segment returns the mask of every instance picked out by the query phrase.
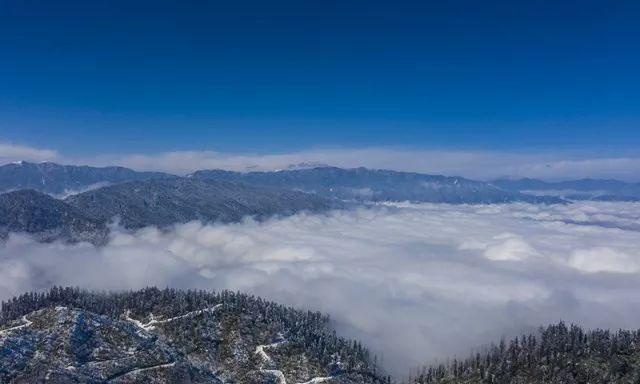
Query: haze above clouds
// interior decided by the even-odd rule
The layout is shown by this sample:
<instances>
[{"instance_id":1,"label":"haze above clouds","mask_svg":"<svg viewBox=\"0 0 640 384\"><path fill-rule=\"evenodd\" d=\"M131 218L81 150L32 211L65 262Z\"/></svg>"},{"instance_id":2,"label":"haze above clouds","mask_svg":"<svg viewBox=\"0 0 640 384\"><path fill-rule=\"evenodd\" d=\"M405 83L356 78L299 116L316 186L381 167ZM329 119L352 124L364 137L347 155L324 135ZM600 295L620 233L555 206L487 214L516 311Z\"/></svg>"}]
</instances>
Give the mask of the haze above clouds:
<instances>
[{"instance_id":1,"label":"haze above clouds","mask_svg":"<svg viewBox=\"0 0 640 384\"><path fill-rule=\"evenodd\" d=\"M453 354L466 355L472 347L561 319L590 327L636 328L640 309L637 287L640 282L640 203L581 203L551 206L519 204L481 206L420 204L383 205L321 215L304 214L262 222L248 221L230 225L183 224L165 233L149 227L134 234L116 230L107 246L99 248L87 245L39 244L23 236L14 235L0 249L0 299L34 289L44 289L54 284L103 289L139 288L147 285L242 290L280 302L330 313L342 334L358 338L377 352L383 352L385 364L397 373L434 359L442 359Z\"/></svg>"},{"instance_id":2,"label":"haze above clouds","mask_svg":"<svg viewBox=\"0 0 640 384\"><path fill-rule=\"evenodd\" d=\"M352 148L312 149L298 152L275 154L238 154L210 151L175 151L150 154L104 154L89 158L70 157L51 149L42 149L0 142L0 164L22 160L39 162L50 161L69 164L103 166L118 165L140 170L161 171L183 175L201 169L223 169L236 171L285 169L290 166L302 163L321 164L348 168L364 166L369 168L460 176L480 180L487 180L504 177L522 178L527 177L554 180L590 178L607 178L639 182L640 157L633 155L606 156L592 157L584 154L486 151L474 150L437 150L375 147L371 148Z\"/></svg>"}]
</instances>

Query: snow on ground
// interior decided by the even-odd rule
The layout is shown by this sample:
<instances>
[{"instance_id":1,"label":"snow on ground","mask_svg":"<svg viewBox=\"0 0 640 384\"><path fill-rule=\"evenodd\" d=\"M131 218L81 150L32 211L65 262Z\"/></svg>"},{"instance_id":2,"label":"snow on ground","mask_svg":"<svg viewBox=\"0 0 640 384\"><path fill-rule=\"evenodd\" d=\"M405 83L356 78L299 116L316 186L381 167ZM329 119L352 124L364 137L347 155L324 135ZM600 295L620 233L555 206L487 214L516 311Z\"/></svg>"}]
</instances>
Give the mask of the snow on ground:
<instances>
[{"instance_id":1,"label":"snow on ground","mask_svg":"<svg viewBox=\"0 0 640 384\"><path fill-rule=\"evenodd\" d=\"M149 322L145 323L130 317L130 312L128 309L125 313L125 320L133 323L139 328L146 331L150 331L154 329L156 325L161 324L173 322L173 321L189 317L198 315L204 313L208 313L212 312L216 310L222 306L222 304L218 304L213 307L194 311L178 316L166 319L159 320L155 318L153 314L150 315L151 319Z\"/></svg>"},{"instance_id":2,"label":"snow on ground","mask_svg":"<svg viewBox=\"0 0 640 384\"><path fill-rule=\"evenodd\" d=\"M0 336L4 336L10 332L25 328L30 326L34 323L27 319L26 315L25 315L21 317L21 322L22 320L23 324L9 328L2 330L0 330Z\"/></svg>"},{"instance_id":3,"label":"snow on ground","mask_svg":"<svg viewBox=\"0 0 640 384\"><path fill-rule=\"evenodd\" d=\"M125 375L133 375L147 371L158 369L170 368L171 367L175 366L175 362L170 362L172 363L166 363L153 366L149 367L135 369L126 373Z\"/></svg>"},{"instance_id":4,"label":"snow on ground","mask_svg":"<svg viewBox=\"0 0 640 384\"><path fill-rule=\"evenodd\" d=\"M255 353L259 355L263 362L263 367L265 363L266 364L273 365L273 360L264 349L276 348L286 343L287 341L281 337L283 336L279 334L279 341L270 344L262 345L258 345L255 350ZM269 374L275 376L278 384L287 384L286 378L283 372L279 370L273 369L260 369L261 372ZM333 379L333 377L315 377L303 383L297 383L300 384L312 384L321 383L329 381Z\"/></svg>"},{"instance_id":5,"label":"snow on ground","mask_svg":"<svg viewBox=\"0 0 640 384\"><path fill-rule=\"evenodd\" d=\"M317 377L305 382L299 384L314 384L327 382L334 379L334 377Z\"/></svg>"}]
</instances>

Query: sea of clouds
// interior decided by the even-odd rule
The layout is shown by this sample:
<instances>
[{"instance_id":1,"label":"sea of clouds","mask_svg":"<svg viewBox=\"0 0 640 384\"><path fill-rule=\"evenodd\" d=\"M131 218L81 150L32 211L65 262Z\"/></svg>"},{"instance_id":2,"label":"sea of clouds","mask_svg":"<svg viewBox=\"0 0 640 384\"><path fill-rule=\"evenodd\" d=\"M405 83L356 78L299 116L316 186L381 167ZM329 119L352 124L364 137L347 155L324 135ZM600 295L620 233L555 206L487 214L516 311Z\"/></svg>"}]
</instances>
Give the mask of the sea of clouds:
<instances>
[{"instance_id":1,"label":"sea of clouds","mask_svg":"<svg viewBox=\"0 0 640 384\"><path fill-rule=\"evenodd\" d=\"M287 304L329 312L341 334L359 339L382 356L385 366L398 373L428 361L441 360L451 355L466 356L472 348L562 319L589 327L637 328L640 315L640 204L583 202L566 205L503 204L499 205L389 204L319 215L302 214L260 222L250 220L230 225L183 224L164 232L151 227L131 234L116 228L108 245L96 248L88 244L41 244L21 235L14 235L0 247L0 300L30 290L44 289L54 284L103 289L139 288L150 285L197 288L242 290Z\"/></svg>"}]
</instances>

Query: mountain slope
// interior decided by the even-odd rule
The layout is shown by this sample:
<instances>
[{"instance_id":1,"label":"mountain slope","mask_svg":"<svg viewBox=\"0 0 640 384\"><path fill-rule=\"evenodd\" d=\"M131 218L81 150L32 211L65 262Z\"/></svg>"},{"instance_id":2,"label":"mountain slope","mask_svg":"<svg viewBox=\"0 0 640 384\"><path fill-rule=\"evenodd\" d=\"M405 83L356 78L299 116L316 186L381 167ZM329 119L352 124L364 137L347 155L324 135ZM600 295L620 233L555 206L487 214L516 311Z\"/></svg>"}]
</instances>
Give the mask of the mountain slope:
<instances>
[{"instance_id":1,"label":"mountain slope","mask_svg":"<svg viewBox=\"0 0 640 384\"><path fill-rule=\"evenodd\" d=\"M319 168L270 172L256 172L242 173L217 170L204 170L193 173L190 178L242 182L248 184L293 189L315 193L324 197L349 200L372 201L409 201L443 203L498 203L519 201L528 202L562 202L557 198L541 198L512 191L508 191L487 183L456 177L449 177L383 170L372 170L363 168L349 169L330 167L319 167Z\"/></svg>"},{"instance_id":2,"label":"mountain slope","mask_svg":"<svg viewBox=\"0 0 640 384\"><path fill-rule=\"evenodd\" d=\"M250 186L236 183L180 178L128 182L101 188L69 197L65 201L86 214L99 220L107 221L117 217L125 228L139 228L152 225L162 227L194 220L206 222L236 222L247 216L262 218L274 215L287 215L302 211L323 211L340 205L317 196L294 191Z\"/></svg>"},{"instance_id":3,"label":"mountain slope","mask_svg":"<svg viewBox=\"0 0 640 384\"><path fill-rule=\"evenodd\" d=\"M454 360L447 364L425 368L422 373L412 380L412 384L474 384L497 383L547 384L600 383L640 383L640 331L623 331L613 332L606 330L585 331L574 325L568 327L563 323L542 328L537 335L529 335L511 340L508 344L503 341L497 346L493 346L484 352L463 360Z\"/></svg>"},{"instance_id":4,"label":"mountain slope","mask_svg":"<svg viewBox=\"0 0 640 384\"><path fill-rule=\"evenodd\" d=\"M48 292L25 294L3 303L0 312L0 383L44 382L67 383L158 383L175 382L208 383L348 384L391 383L379 373L373 356L357 342L337 337L328 318L316 312L301 311L247 295L225 291L218 293L149 288L134 292L102 293L55 287ZM568 326L561 322L541 329L536 333L501 342L463 359L453 359L444 364L426 367L408 382L412 384L479 384L502 383L539 384L604 383L637 383L640 379L640 331L584 330L574 325Z\"/></svg>"},{"instance_id":5,"label":"mountain slope","mask_svg":"<svg viewBox=\"0 0 640 384\"><path fill-rule=\"evenodd\" d=\"M492 182L496 185L508 190L534 194L541 196L559 196L573 200L619 201L640 201L640 183L631 183L615 180L583 179L557 182L548 182L536 179L523 178L525 179L502 179Z\"/></svg>"},{"instance_id":6,"label":"mountain slope","mask_svg":"<svg viewBox=\"0 0 640 384\"><path fill-rule=\"evenodd\" d=\"M24 161L0 166L0 191L6 191L22 189L32 189L49 194L62 195L83 190L97 186L128 181L156 178L175 177L167 174L156 172L139 172L121 167L98 167L63 165L49 162L39 163L32 163Z\"/></svg>"},{"instance_id":7,"label":"mountain slope","mask_svg":"<svg viewBox=\"0 0 640 384\"><path fill-rule=\"evenodd\" d=\"M2 194L0 194L0 238L6 238L10 232L27 233L35 236L42 241L49 241L60 239L72 242L81 241L87 241L97 244L103 243L106 239L107 229L103 222L90 217L79 210L61 201L39 192L31 190L21 190Z\"/></svg>"},{"instance_id":8,"label":"mountain slope","mask_svg":"<svg viewBox=\"0 0 640 384\"><path fill-rule=\"evenodd\" d=\"M149 289L133 292L108 294L83 292L76 289L55 288L45 294L27 294L3 304L0 321L0 382L9 383L50 381L60 383L82 382L87 383L155 383L178 382L205 383L327 383L332 384L381 383L366 350L358 344L335 336L327 318L317 313L296 310L249 296L228 292L218 293Z\"/></svg>"}]
</instances>

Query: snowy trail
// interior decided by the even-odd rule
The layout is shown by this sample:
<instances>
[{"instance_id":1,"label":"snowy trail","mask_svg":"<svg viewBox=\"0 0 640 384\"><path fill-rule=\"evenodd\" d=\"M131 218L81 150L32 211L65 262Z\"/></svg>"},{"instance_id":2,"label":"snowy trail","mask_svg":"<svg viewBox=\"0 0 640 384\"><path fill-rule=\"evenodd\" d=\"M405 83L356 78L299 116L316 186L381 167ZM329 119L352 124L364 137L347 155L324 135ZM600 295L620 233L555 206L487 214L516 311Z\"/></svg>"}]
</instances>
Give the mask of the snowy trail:
<instances>
[{"instance_id":1,"label":"snowy trail","mask_svg":"<svg viewBox=\"0 0 640 384\"><path fill-rule=\"evenodd\" d=\"M260 345L256 347L255 353L259 355L260 355L264 362L268 363L272 363L273 362L271 358L265 351L265 349L271 348L275 348L282 344L286 342L286 340L282 340L277 342L265 345Z\"/></svg>"},{"instance_id":2,"label":"snowy trail","mask_svg":"<svg viewBox=\"0 0 640 384\"><path fill-rule=\"evenodd\" d=\"M265 351L264 349L275 348L281 345L287 341L283 339L280 341L269 344L263 345L258 345L255 350L255 354L259 355L263 362L262 366L265 364L273 364L273 360ZM260 368L260 371L275 376L277 380L277 384L287 384L286 379L282 371L273 369L266 369Z\"/></svg>"},{"instance_id":3,"label":"snowy trail","mask_svg":"<svg viewBox=\"0 0 640 384\"><path fill-rule=\"evenodd\" d=\"M278 370L266 370L262 369L261 371L272 375L276 377L277 380L277 384L287 384L286 379L282 371Z\"/></svg>"},{"instance_id":4,"label":"snowy trail","mask_svg":"<svg viewBox=\"0 0 640 384\"><path fill-rule=\"evenodd\" d=\"M172 362L170 363L165 363L147 367L142 368L138 368L128 371L119 374L108 379L107 383L125 376L138 374L139 373L152 370L168 368L175 366L176 362Z\"/></svg>"},{"instance_id":5,"label":"snowy trail","mask_svg":"<svg viewBox=\"0 0 640 384\"><path fill-rule=\"evenodd\" d=\"M260 356L264 363L272 364L273 362L272 358L265 352L265 349L276 348L281 345L287 342L284 338L283 340L269 344L263 345L258 345L254 353ZM275 376L277 380L277 384L287 384L287 382L284 374L282 371L274 369L262 369L261 367L260 371ZM333 377L315 377L303 383L296 383L299 384L314 384L327 382L335 378Z\"/></svg>"},{"instance_id":6,"label":"snowy trail","mask_svg":"<svg viewBox=\"0 0 640 384\"><path fill-rule=\"evenodd\" d=\"M180 319L208 312L213 312L222 306L222 304L215 305L217 306L194 311L178 316L166 319L160 320L155 319L152 313L150 322L145 323L130 317L130 310L125 311L125 319L143 330L148 331L155 329L155 325L167 323ZM273 360L265 350L278 347L288 342L280 335L281 340L273 343L262 345L258 345L255 350L255 354L260 356L264 364L273 364ZM175 366L175 362L165 363L147 367L139 368L124 372L112 377L107 380L109 382L128 375L132 375L151 370L169 368ZM23 324L2 330L0 330L0 336L3 336L10 332L31 326L33 323L25 315L21 317ZM261 367L260 371L275 376L277 380L277 384L287 384L286 377L282 371L275 369L262 369ZM336 377L330 376L328 377L316 377L302 383L296 384L316 384L328 382Z\"/></svg>"},{"instance_id":7,"label":"snowy trail","mask_svg":"<svg viewBox=\"0 0 640 384\"><path fill-rule=\"evenodd\" d=\"M317 377L312 379L308 381L303 383L298 383L301 384L314 384L327 382L335 378L332 376L328 376L330 377Z\"/></svg>"},{"instance_id":8,"label":"snowy trail","mask_svg":"<svg viewBox=\"0 0 640 384\"><path fill-rule=\"evenodd\" d=\"M27 327L33 324L31 321L27 319L26 315L25 315L21 317L22 322L24 323L20 325L2 330L0 330L0 336L3 336L12 331L13 331Z\"/></svg>"},{"instance_id":9,"label":"snowy trail","mask_svg":"<svg viewBox=\"0 0 640 384\"><path fill-rule=\"evenodd\" d=\"M131 318L129 310L126 311L125 316L126 320L133 323L140 328L146 331L149 331L155 329L155 326L159 324L169 323L179 319L197 315L208 312L212 312L216 310L222 306L222 304L218 304L213 307L203 309L194 311L178 316L166 319L160 320L155 319L151 313L151 320L145 324L138 320Z\"/></svg>"}]
</instances>

